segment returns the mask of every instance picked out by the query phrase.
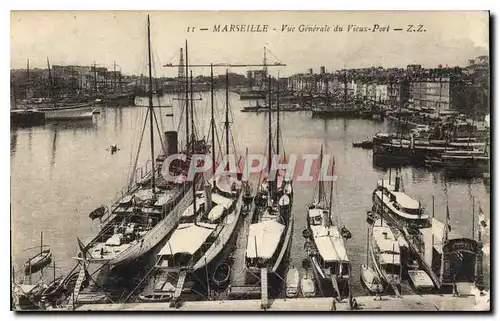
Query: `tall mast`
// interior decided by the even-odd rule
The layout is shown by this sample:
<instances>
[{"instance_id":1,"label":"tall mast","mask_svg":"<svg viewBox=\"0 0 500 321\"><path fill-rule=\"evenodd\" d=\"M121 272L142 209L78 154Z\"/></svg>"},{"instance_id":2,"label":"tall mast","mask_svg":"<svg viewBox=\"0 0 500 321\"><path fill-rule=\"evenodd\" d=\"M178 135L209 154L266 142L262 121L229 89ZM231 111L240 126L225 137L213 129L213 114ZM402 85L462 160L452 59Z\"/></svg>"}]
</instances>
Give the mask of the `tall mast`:
<instances>
[{"instance_id":1,"label":"tall mast","mask_svg":"<svg viewBox=\"0 0 500 321\"><path fill-rule=\"evenodd\" d=\"M28 97L29 95L30 79L30 72L29 63L29 59L27 59L27 77L26 94L26 98L30 98Z\"/></svg>"},{"instance_id":2,"label":"tall mast","mask_svg":"<svg viewBox=\"0 0 500 321\"><path fill-rule=\"evenodd\" d=\"M272 124L271 116L272 112L272 108L271 103L272 105L271 92L271 76L269 76L268 79L268 109L269 113L268 118L268 160L269 176L271 173L272 151L272 134L271 130ZM272 183L270 179L269 182L269 190L272 191Z\"/></svg>"},{"instance_id":3,"label":"tall mast","mask_svg":"<svg viewBox=\"0 0 500 321\"><path fill-rule=\"evenodd\" d=\"M186 51L185 72L186 85L185 86L185 95L186 107L185 105L186 113L186 140L186 144L188 147L189 143L189 89L188 68L188 50L187 39L185 42Z\"/></svg>"},{"instance_id":4,"label":"tall mast","mask_svg":"<svg viewBox=\"0 0 500 321\"><path fill-rule=\"evenodd\" d=\"M263 67L264 77L267 77L267 62L266 51L266 47L264 47L263 50Z\"/></svg>"},{"instance_id":5,"label":"tall mast","mask_svg":"<svg viewBox=\"0 0 500 321\"><path fill-rule=\"evenodd\" d=\"M154 194L155 186L155 170L154 147L154 140L153 119L153 115L154 111L153 106L153 97L152 74L151 50L150 29L150 20L149 15L147 20L148 24L148 58L149 62L148 66L149 76L149 107L150 129L150 145L152 166L151 173L151 186Z\"/></svg>"},{"instance_id":6,"label":"tall mast","mask_svg":"<svg viewBox=\"0 0 500 321\"><path fill-rule=\"evenodd\" d=\"M195 133L194 114L194 108L193 89L193 80L192 69L190 72L190 98L191 118L191 141L194 142L195 138ZM193 155L194 153L194 143L193 145Z\"/></svg>"},{"instance_id":7,"label":"tall mast","mask_svg":"<svg viewBox=\"0 0 500 321\"><path fill-rule=\"evenodd\" d=\"M279 90L280 88L279 73L278 76L277 83L278 81L277 88L277 105L276 103L277 109L277 128L276 147L276 152L279 156L280 150L279 148L280 144L279 145L280 138L280 122L279 124L280 116L280 106L279 102L280 94L279 96L280 91Z\"/></svg>"},{"instance_id":8,"label":"tall mast","mask_svg":"<svg viewBox=\"0 0 500 321\"><path fill-rule=\"evenodd\" d=\"M47 63L49 75L49 94L52 99L53 97L53 83L52 78L51 69L48 57L47 58Z\"/></svg>"},{"instance_id":9,"label":"tall mast","mask_svg":"<svg viewBox=\"0 0 500 321\"><path fill-rule=\"evenodd\" d=\"M323 189L324 189L322 178L323 177L319 176L318 187L318 202L322 203L320 202L322 201L324 197L323 193L324 193ZM322 166L323 158L323 145L321 145L320 156L320 162Z\"/></svg>"},{"instance_id":10,"label":"tall mast","mask_svg":"<svg viewBox=\"0 0 500 321\"><path fill-rule=\"evenodd\" d=\"M97 95L97 76L96 63L94 60L94 91ZM149 17L148 18L149 20ZM148 25L149 27L149 24Z\"/></svg>"},{"instance_id":11,"label":"tall mast","mask_svg":"<svg viewBox=\"0 0 500 321\"><path fill-rule=\"evenodd\" d=\"M116 91L116 63L114 60L113 67L113 86L112 86L114 91Z\"/></svg>"},{"instance_id":12,"label":"tall mast","mask_svg":"<svg viewBox=\"0 0 500 321\"><path fill-rule=\"evenodd\" d=\"M190 72L190 98L191 106L190 104L191 110L191 123L192 129L191 138L192 136L191 143L191 152L194 156L195 152L195 147L194 140L195 142L194 127L194 109L193 88L193 82L192 69ZM193 192L193 213L197 214L196 213L196 181L194 181L192 190ZM196 218L195 220L195 226L196 224ZM186 79L187 77L187 72L186 74ZM187 54L187 50L186 48L186 52Z\"/></svg>"},{"instance_id":13,"label":"tall mast","mask_svg":"<svg viewBox=\"0 0 500 321\"><path fill-rule=\"evenodd\" d=\"M330 222L332 213L333 203L333 195L334 181L332 178L331 183L330 191L329 210L329 216L327 222L327 227L330 227ZM332 175L333 177L334 173L335 160L333 160L332 165Z\"/></svg>"},{"instance_id":14,"label":"tall mast","mask_svg":"<svg viewBox=\"0 0 500 321\"><path fill-rule=\"evenodd\" d=\"M225 124L226 144L226 155L229 155L229 84L228 86L229 79L228 75L228 71L226 68L226 100L225 119Z\"/></svg>"},{"instance_id":15,"label":"tall mast","mask_svg":"<svg viewBox=\"0 0 500 321\"><path fill-rule=\"evenodd\" d=\"M211 126L212 146L212 172L213 178L215 181L215 168L216 170L215 161L215 131L214 110L214 87L213 68L213 64L210 65L211 75L211 89L210 87L211 93Z\"/></svg>"},{"instance_id":16,"label":"tall mast","mask_svg":"<svg viewBox=\"0 0 500 321\"><path fill-rule=\"evenodd\" d=\"M344 108L346 108L347 102L347 70L344 70Z\"/></svg>"}]
</instances>

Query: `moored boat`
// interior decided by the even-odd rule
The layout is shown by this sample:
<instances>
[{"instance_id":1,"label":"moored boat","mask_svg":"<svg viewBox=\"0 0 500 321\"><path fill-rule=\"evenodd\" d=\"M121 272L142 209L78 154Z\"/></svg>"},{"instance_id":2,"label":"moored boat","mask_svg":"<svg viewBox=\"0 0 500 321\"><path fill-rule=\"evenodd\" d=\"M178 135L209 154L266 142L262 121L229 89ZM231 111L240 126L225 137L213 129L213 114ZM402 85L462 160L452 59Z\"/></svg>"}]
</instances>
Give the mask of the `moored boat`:
<instances>
[{"instance_id":1,"label":"moored boat","mask_svg":"<svg viewBox=\"0 0 500 321\"><path fill-rule=\"evenodd\" d=\"M126 191L119 200L112 204L108 215L102 219L103 226L97 235L85 246L81 244L77 259L96 264L108 264L112 267L127 263L140 257L155 247L171 232L178 222L181 212L192 200L192 190L198 188L201 183L201 173L197 173L191 182L185 179L191 165L192 154L206 154L210 150L204 139L198 140L189 134L189 125L186 129L186 147L179 153L177 149L177 132L167 132L168 147L163 146L163 150L159 157L154 158L154 126L153 89L152 82L151 63L149 63L149 107L146 118L149 114L151 165L144 175L141 168L141 177L137 179L135 164ZM174 154L182 154L183 158L164 164L166 157ZM186 110L186 121L190 118ZM148 37L150 32L148 16ZM152 45L148 39L148 49Z\"/></svg>"},{"instance_id":2,"label":"moored boat","mask_svg":"<svg viewBox=\"0 0 500 321\"><path fill-rule=\"evenodd\" d=\"M139 300L142 302L169 302L172 298L172 294L170 293L159 293L157 294L140 294L139 296Z\"/></svg>"},{"instance_id":3,"label":"moored boat","mask_svg":"<svg viewBox=\"0 0 500 321\"><path fill-rule=\"evenodd\" d=\"M399 294L399 290L401 282L402 270L401 261L400 246L391 229L384 221L382 218L378 218L371 227L372 240L370 243L370 252L374 268L381 280L384 286L388 286L392 288L395 294Z\"/></svg>"},{"instance_id":4,"label":"moored boat","mask_svg":"<svg viewBox=\"0 0 500 321\"><path fill-rule=\"evenodd\" d=\"M350 264L345 245L345 239L350 238L350 232L346 227L339 228L332 218L333 188L333 179L330 189L330 201L327 200L322 180L318 180L318 195L313 202L309 206L307 212L307 227L303 234L306 238L305 250L309 257L319 285L322 289L323 294L328 295L333 292L336 296L341 297L349 290ZM321 149L320 157L323 162L323 150ZM332 175L334 170L334 165L332 165Z\"/></svg>"},{"instance_id":5,"label":"moored boat","mask_svg":"<svg viewBox=\"0 0 500 321\"><path fill-rule=\"evenodd\" d=\"M370 293L382 293L383 291L383 287L379 276L372 268L367 266L368 265L363 264L361 267L360 276L362 283L365 287Z\"/></svg>"},{"instance_id":6,"label":"moored boat","mask_svg":"<svg viewBox=\"0 0 500 321\"><path fill-rule=\"evenodd\" d=\"M293 232L293 227L294 219L291 211L293 204L293 185L288 173L277 171L274 176L265 178L254 198L254 209L252 214L252 222L249 228L245 258L245 262L247 269L247 276L253 278L255 274L274 273L278 271L282 266L285 256L289 251ZM273 154L273 148L271 110L272 110L271 95L269 95L268 112L268 164L272 164ZM278 102L277 109L277 121L276 150L279 155L280 152L279 144L281 137L279 119L280 111ZM269 76L269 90L271 90L271 79Z\"/></svg>"},{"instance_id":7,"label":"moored boat","mask_svg":"<svg viewBox=\"0 0 500 321\"><path fill-rule=\"evenodd\" d=\"M313 273L308 269L304 269L300 282L300 291L302 296L305 297L314 297L316 294L316 290Z\"/></svg>"},{"instance_id":8,"label":"moored boat","mask_svg":"<svg viewBox=\"0 0 500 321\"><path fill-rule=\"evenodd\" d=\"M51 262L52 254L51 250L50 249L46 249L44 250L29 259L24 265L25 273L28 274L36 272L45 267Z\"/></svg>"},{"instance_id":9,"label":"moored boat","mask_svg":"<svg viewBox=\"0 0 500 321\"><path fill-rule=\"evenodd\" d=\"M299 270L293 266L291 266L288 271L286 275L286 296L290 298L295 297L298 295L300 283L300 279Z\"/></svg>"}]
</instances>

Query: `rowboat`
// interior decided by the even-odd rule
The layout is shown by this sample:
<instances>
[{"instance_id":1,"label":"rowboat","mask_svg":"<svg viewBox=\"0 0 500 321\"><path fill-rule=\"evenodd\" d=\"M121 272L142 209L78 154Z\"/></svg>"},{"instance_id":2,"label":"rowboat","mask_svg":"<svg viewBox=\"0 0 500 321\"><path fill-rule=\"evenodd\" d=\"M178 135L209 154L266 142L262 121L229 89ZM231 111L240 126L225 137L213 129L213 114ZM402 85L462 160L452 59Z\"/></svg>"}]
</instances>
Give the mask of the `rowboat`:
<instances>
[{"instance_id":1,"label":"rowboat","mask_svg":"<svg viewBox=\"0 0 500 321\"><path fill-rule=\"evenodd\" d=\"M300 285L301 291L303 297L314 297L316 293L315 288L314 280L312 274L307 270L305 270L305 272L302 277L300 281Z\"/></svg>"},{"instance_id":2,"label":"rowboat","mask_svg":"<svg viewBox=\"0 0 500 321\"><path fill-rule=\"evenodd\" d=\"M169 302L172 298L172 294L170 293L162 293L160 294L153 294L139 295L139 300L143 302Z\"/></svg>"},{"instance_id":3,"label":"rowboat","mask_svg":"<svg viewBox=\"0 0 500 321\"><path fill-rule=\"evenodd\" d=\"M286 296L290 298L295 297L298 295L300 281L300 277L298 269L293 266L288 270L288 271L286 275L286 286L287 284L286 292Z\"/></svg>"},{"instance_id":4,"label":"rowboat","mask_svg":"<svg viewBox=\"0 0 500 321\"><path fill-rule=\"evenodd\" d=\"M374 293L380 293L383 291L383 287L381 283L380 279L377 273L371 268L364 264L361 267L361 272L360 274L361 280L364 285L369 292Z\"/></svg>"},{"instance_id":5,"label":"rowboat","mask_svg":"<svg viewBox=\"0 0 500 321\"><path fill-rule=\"evenodd\" d=\"M28 274L35 272L43 268L48 265L51 261L52 253L50 249L45 249L47 250L43 250L39 253L29 259L24 265L25 269L25 273Z\"/></svg>"},{"instance_id":6,"label":"rowboat","mask_svg":"<svg viewBox=\"0 0 500 321\"><path fill-rule=\"evenodd\" d=\"M231 274L231 270L230 266L226 263L221 263L216 267L213 275L213 279L214 283L218 286L222 286L226 284L229 280L229 278Z\"/></svg>"}]
</instances>

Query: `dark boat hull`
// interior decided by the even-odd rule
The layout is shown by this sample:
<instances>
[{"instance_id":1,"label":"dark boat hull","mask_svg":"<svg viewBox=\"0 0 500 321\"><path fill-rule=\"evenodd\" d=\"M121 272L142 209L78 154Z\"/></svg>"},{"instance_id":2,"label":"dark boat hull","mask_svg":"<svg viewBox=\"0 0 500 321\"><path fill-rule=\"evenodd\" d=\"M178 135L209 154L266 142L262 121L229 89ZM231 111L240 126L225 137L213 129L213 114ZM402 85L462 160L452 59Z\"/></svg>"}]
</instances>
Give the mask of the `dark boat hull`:
<instances>
[{"instance_id":1,"label":"dark boat hull","mask_svg":"<svg viewBox=\"0 0 500 321\"><path fill-rule=\"evenodd\" d=\"M45 114L40 111L33 111L23 110L17 111L11 111L10 122L11 120L11 125L16 126L33 126L40 125L45 123Z\"/></svg>"}]
</instances>

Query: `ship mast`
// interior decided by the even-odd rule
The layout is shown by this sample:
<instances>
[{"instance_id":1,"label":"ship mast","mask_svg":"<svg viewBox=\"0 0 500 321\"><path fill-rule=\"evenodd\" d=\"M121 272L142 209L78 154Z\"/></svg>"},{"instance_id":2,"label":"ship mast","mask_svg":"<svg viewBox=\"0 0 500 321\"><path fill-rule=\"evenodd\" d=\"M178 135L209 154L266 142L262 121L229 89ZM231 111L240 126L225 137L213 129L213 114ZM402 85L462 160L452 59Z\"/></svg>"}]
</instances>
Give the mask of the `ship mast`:
<instances>
[{"instance_id":1,"label":"ship mast","mask_svg":"<svg viewBox=\"0 0 500 321\"><path fill-rule=\"evenodd\" d=\"M324 199L325 198L323 194L324 194L324 190L323 181L321 175L318 178L319 182L318 180L318 203L321 203ZM321 163L320 167L322 166L323 158L323 145L321 145L320 156L320 163Z\"/></svg>"},{"instance_id":2,"label":"ship mast","mask_svg":"<svg viewBox=\"0 0 500 321\"><path fill-rule=\"evenodd\" d=\"M228 85L229 79L228 75L228 71L226 68L226 100L225 119L225 124L226 144L226 155L229 155L229 108L229 83Z\"/></svg>"},{"instance_id":3,"label":"ship mast","mask_svg":"<svg viewBox=\"0 0 500 321\"><path fill-rule=\"evenodd\" d=\"M155 188L155 167L154 148L154 144L153 115L154 111L153 106L153 96L152 73L152 67L151 50L150 27L150 19L148 14L148 58L149 62L148 66L149 78L149 107L150 129L150 145L152 166L151 173L151 187L154 194Z\"/></svg>"},{"instance_id":4,"label":"ship mast","mask_svg":"<svg viewBox=\"0 0 500 321\"><path fill-rule=\"evenodd\" d=\"M211 95L211 126L212 146L212 174L214 182L215 182L215 171L216 167L215 162L215 130L214 109L214 89L213 68L213 64L210 65L211 77L211 89L210 87Z\"/></svg>"},{"instance_id":5,"label":"ship mast","mask_svg":"<svg viewBox=\"0 0 500 321\"><path fill-rule=\"evenodd\" d=\"M272 124L271 116L272 112L272 108L271 87L271 76L269 76L268 79L268 108L269 112L268 119L268 157L269 175L271 175L272 150L272 130L271 132ZM268 181L269 191L272 197L273 194L273 188L271 180Z\"/></svg>"},{"instance_id":6,"label":"ship mast","mask_svg":"<svg viewBox=\"0 0 500 321\"><path fill-rule=\"evenodd\" d=\"M189 90L188 67L188 48L187 39L185 42L186 59L185 64L185 78L186 82L185 89L185 99L186 103L185 107L186 111L186 145L188 149L189 143Z\"/></svg>"},{"instance_id":7,"label":"ship mast","mask_svg":"<svg viewBox=\"0 0 500 321\"><path fill-rule=\"evenodd\" d=\"M279 156L280 151L279 147L280 133L280 122L279 124L280 118L280 106L279 102L280 94L279 88L280 89L279 73L278 71L277 88L277 98L276 96L277 104L276 102L277 110L277 126L276 149L276 154L278 154Z\"/></svg>"}]
</instances>

